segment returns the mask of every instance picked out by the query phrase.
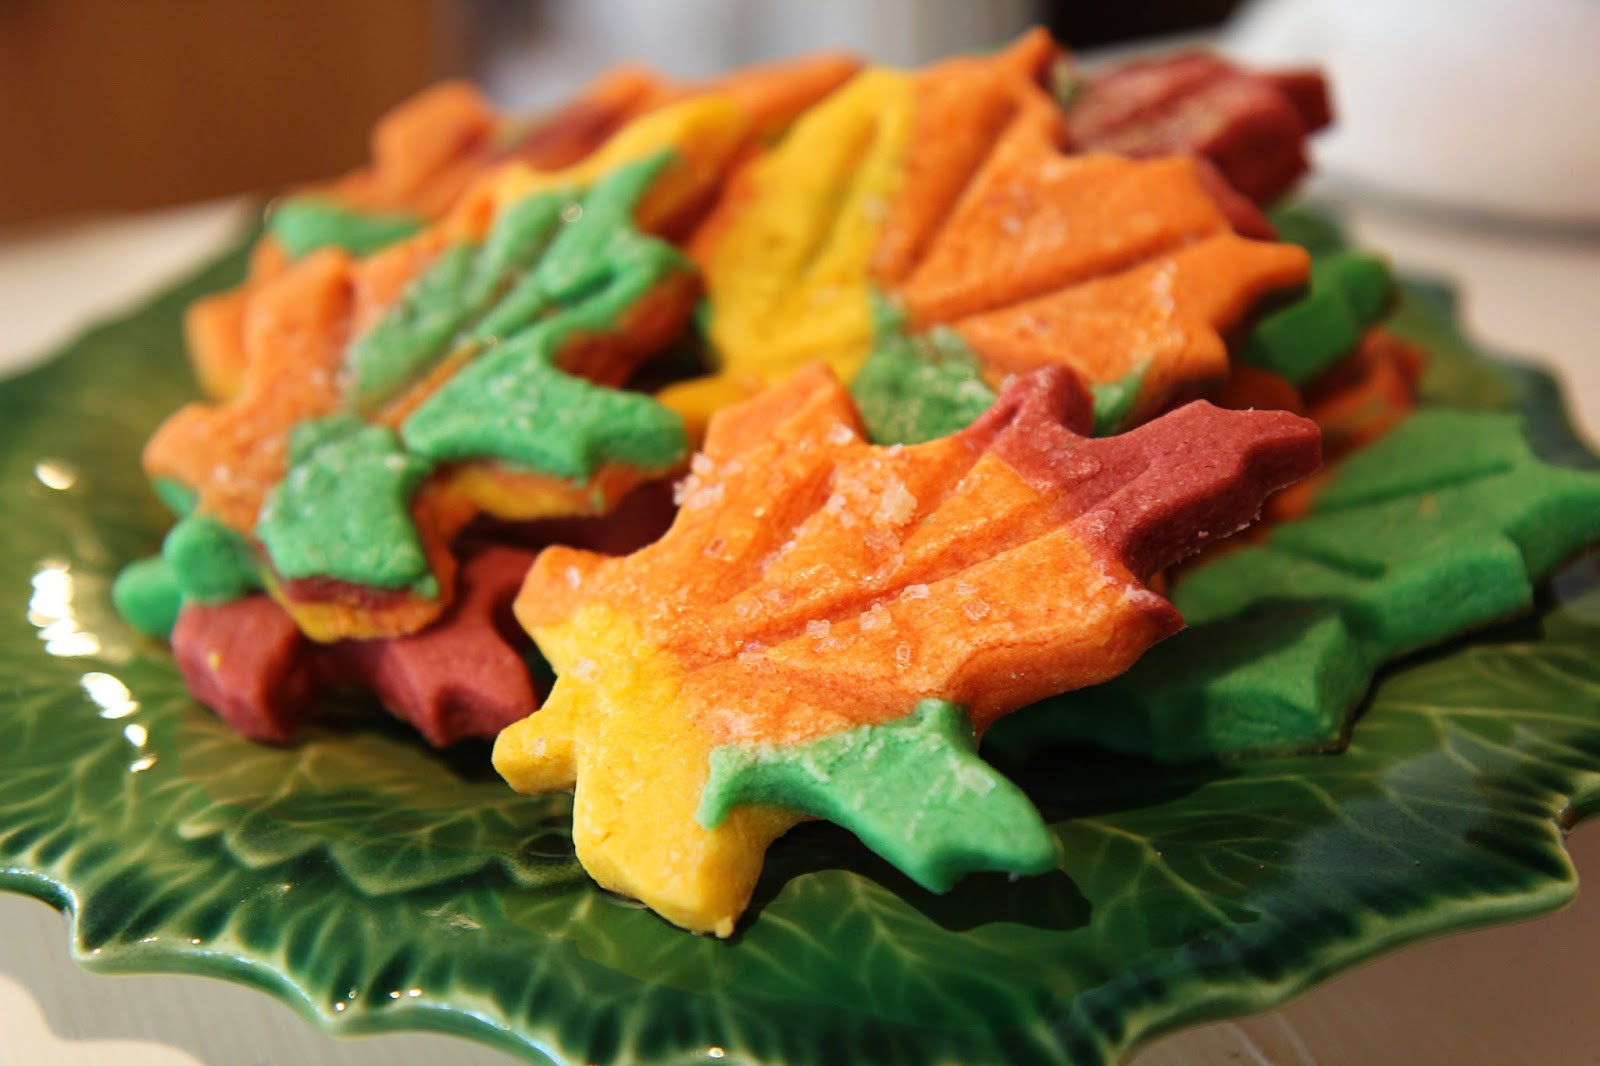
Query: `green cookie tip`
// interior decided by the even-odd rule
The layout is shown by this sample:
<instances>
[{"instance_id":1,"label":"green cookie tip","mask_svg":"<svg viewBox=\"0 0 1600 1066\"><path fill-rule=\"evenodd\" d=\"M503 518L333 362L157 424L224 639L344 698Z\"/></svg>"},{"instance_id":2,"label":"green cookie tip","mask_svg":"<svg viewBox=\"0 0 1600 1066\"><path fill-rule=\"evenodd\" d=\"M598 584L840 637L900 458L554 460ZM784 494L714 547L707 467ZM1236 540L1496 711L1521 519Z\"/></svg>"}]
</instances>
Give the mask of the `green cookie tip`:
<instances>
[{"instance_id":1,"label":"green cookie tip","mask_svg":"<svg viewBox=\"0 0 1600 1066\"><path fill-rule=\"evenodd\" d=\"M135 629L148 636L164 639L169 637L182 607L183 597L170 564L159 554L128 563L117 575L111 589L112 603L119 614Z\"/></svg>"},{"instance_id":2,"label":"green cookie tip","mask_svg":"<svg viewBox=\"0 0 1600 1066\"><path fill-rule=\"evenodd\" d=\"M191 514L175 524L164 539L161 554L185 600L209 604L229 602L241 598L261 586L255 551L247 538L212 517L198 514Z\"/></svg>"},{"instance_id":3,"label":"green cookie tip","mask_svg":"<svg viewBox=\"0 0 1600 1066\"><path fill-rule=\"evenodd\" d=\"M275 203L267 214L266 227L292 261L325 247L338 247L358 256L366 256L418 232L423 224L421 219L405 213L364 211L346 206L326 197L307 195L286 198Z\"/></svg>"},{"instance_id":4,"label":"green cookie tip","mask_svg":"<svg viewBox=\"0 0 1600 1066\"><path fill-rule=\"evenodd\" d=\"M825 818L848 829L913 880L931 891L945 892L964 874L983 870L1035 875L1055 868L1060 857L1057 841L1024 793L977 756L972 729L963 709L947 701L926 699L902 720L862 727L794 745L765 747L729 746L715 749L697 817L708 829L719 825L733 807L747 802L776 806Z\"/></svg>"}]
</instances>

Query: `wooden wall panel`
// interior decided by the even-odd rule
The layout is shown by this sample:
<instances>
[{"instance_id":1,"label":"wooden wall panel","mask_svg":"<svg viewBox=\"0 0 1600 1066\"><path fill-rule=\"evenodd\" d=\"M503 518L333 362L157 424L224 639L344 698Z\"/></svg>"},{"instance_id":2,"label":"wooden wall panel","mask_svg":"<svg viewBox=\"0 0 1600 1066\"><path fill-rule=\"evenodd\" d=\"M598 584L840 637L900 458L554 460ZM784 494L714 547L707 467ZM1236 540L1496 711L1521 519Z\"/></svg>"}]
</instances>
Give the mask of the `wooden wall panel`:
<instances>
[{"instance_id":1,"label":"wooden wall panel","mask_svg":"<svg viewBox=\"0 0 1600 1066\"><path fill-rule=\"evenodd\" d=\"M440 0L0 0L0 225L88 211L133 209L279 186L337 172L364 158L367 133L376 116L408 94L465 66L470 6Z\"/></svg>"}]
</instances>

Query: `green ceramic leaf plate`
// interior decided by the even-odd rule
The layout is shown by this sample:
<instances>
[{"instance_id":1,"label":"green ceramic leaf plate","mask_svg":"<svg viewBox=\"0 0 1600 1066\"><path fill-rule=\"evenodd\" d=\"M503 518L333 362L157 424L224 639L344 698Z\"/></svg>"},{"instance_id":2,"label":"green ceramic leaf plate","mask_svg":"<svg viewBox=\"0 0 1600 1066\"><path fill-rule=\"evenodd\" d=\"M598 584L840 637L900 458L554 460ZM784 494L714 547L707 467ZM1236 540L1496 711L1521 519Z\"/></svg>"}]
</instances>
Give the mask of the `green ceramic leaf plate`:
<instances>
[{"instance_id":1,"label":"green ceramic leaf plate","mask_svg":"<svg viewBox=\"0 0 1600 1066\"><path fill-rule=\"evenodd\" d=\"M1537 614L1390 668L1369 701L1348 753L1172 769L1063 749L1002 767L1033 795L1065 846L1063 868L1040 878L971 877L945 897L921 891L835 828L799 828L773 848L750 915L731 942L692 937L591 885L571 857L566 797L516 797L491 775L483 748L438 756L366 707L338 706L334 722L290 750L241 742L187 697L165 649L137 638L110 610L107 587L118 566L155 548L166 520L137 470L139 444L161 416L191 396L178 325L185 302L241 273L239 251L139 311L84 336L42 368L0 385L0 592L11 601L0 622L0 884L71 910L74 954L92 969L191 971L246 981L280 996L332 1032L433 1028L492 1042L537 1062L581 1063L722 1061L744 1063L1113 1062L1136 1043L1188 1023L1270 1007L1340 968L1425 935L1552 910L1573 896L1576 878L1562 845L1563 827L1600 805L1600 570L1580 562L1547 589ZM1591 466L1547 377L1481 359L1456 334L1446 292L1410 284L1396 322L1441 351L1427 385L1434 402L1527 411L1546 458Z\"/></svg>"}]
</instances>

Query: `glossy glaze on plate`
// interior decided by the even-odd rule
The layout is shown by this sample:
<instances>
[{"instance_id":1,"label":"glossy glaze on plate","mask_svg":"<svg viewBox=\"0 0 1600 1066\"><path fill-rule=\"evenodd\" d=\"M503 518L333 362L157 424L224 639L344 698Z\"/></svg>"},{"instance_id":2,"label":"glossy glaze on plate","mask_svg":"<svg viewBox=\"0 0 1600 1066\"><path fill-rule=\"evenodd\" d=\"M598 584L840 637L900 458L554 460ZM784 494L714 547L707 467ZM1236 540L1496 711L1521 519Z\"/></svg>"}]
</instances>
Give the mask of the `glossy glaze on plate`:
<instances>
[{"instance_id":1,"label":"glossy glaze on plate","mask_svg":"<svg viewBox=\"0 0 1600 1066\"><path fill-rule=\"evenodd\" d=\"M111 613L107 587L118 566L155 548L167 520L138 473L137 450L153 424L192 393L180 346L179 313L189 298L239 275L239 252L142 310L85 336L40 370L0 385L0 594L10 601L0 622L0 884L72 908L77 957L104 970L190 970L267 987L337 1033L427 1027L485 1039L541 1062L1112 1062L1134 1043L1189 1022L1270 1006L1342 966L1427 934L1548 911L1575 891L1561 825L1600 804L1600 570L1581 561L1554 583L1537 614L1407 661L1385 674L1346 753L1172 769L1061 749L1003 769L1029 790L1065 844L1064 868L1041 878L972 877L947 896L925 894L832 826L802 826L774 848L746 924L730 943L690 936L591 885L571 856L566 797L521 798L497 782L480 747L441 757L365 706L332 707L334 722L290 750L241 742L186 696L164 647L140 640ZM1530 411L1547 459L1594 465L1572 436L1548 378L1477 359L1454 335L1447 293L1413 284L1396 322L1440 351L1426 385L1431 402Z\"/></svg>"}]
</instances>

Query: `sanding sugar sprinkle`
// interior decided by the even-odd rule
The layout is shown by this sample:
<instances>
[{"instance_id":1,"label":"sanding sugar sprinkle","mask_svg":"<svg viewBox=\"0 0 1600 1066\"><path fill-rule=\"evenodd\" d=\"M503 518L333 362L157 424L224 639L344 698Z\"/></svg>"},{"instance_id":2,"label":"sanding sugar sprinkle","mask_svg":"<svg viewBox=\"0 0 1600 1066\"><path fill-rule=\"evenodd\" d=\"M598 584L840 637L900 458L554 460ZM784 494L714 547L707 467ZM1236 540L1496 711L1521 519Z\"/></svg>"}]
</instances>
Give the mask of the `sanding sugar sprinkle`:
<instances>
[{"instance_id":1,"label":"sanding sugar sprinkle","mask_svg":"<svg viewBox=\"0 0 1600 1066\"><path fill-rule=\"evenodd\" d=\"M877 524L898 526L905 524L916 514L917 499L899 480L891 480L883 489L872 520Z\"/></svg>"},{"instance_id":2,"label":"sanding sugar sprinkle","mask_svg":"<svg viewBox=\"0 0 1600 1066\"><path fill-rule=\"evenodd\" d=\"M718 504L722 501L724 494L724 485L720 482L714 482L707 485L698 485L685 495L681 501L683 507L690 510L696 510L708 508Z\"/></svg>"}]
</instances>

